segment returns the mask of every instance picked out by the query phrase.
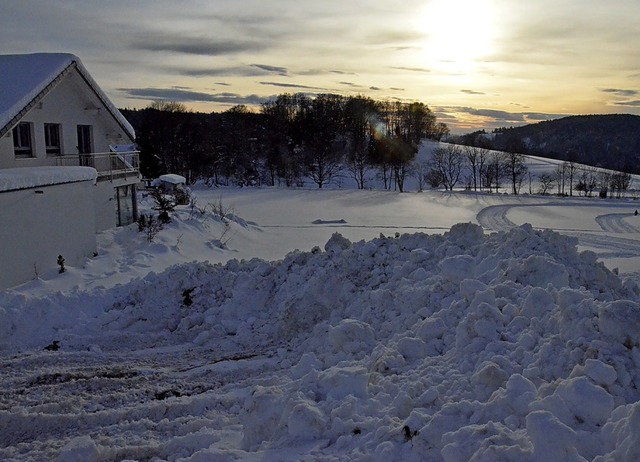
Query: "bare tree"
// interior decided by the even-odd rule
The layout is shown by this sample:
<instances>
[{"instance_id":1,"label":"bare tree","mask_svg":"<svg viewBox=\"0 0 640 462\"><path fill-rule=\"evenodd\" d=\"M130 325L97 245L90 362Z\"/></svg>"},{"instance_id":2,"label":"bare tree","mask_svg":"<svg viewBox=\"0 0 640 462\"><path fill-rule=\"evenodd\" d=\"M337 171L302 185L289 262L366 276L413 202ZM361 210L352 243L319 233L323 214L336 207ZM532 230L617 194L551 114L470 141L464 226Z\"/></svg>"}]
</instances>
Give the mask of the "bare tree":
<instances>
[{"instance_id":1,"label":"bare tree","mask_svg":"<svg viewBox=\"0 0 640 462\"><path fill-rule=\"evenodd\" d=\"M575 189L584 192L584 196L591 197L593 190L597 187L598 183L598 172L596 168L590 167L586 167L580 172L580 176L578 182Z\"/></svg>"},{"instance_id":2,"label":"bare tree","mask_svg":"<svg viewBox=\"0 0 640 462\"><path fill-rule=\"evenodd\" d=\"M612 194L615 192L617 198L621 198L623 193L628 189L631 183L631 175L628 173L619 172L612 175L611 182Z\"/></svg>"},{"instance_id":3,"label":"bare tree","mask_svg":"<svg viewBox=\"0 0 640 462\"><path fill-rule=\"evenodd\" d=\"M479 147L477 151L477 165L478 175L481 191L483 188L483 178L485 177L489 155L489 149L483 147Z\"/></svg>"},{"instance_id":4,"label":"bare tree","mask_svg":"<svg viewBox=\"0 0 640 462\"><path fill-rule=\"evenodd\" d=\"M572 196L573 194L573 184L577 169L577 165L572 161L566 161L563 165L564 170L567 174L569 182L569 195Z\"/></svg>"},{"instance_id":5,"label":"bare tree","mask_svg":"<svg viewBox=\"0 0 640 462\"><path fill-rule=\"evenodd\" d=\"M463 167L464 160L463 153L460 147L456 145L450 144L445 147L438 147L433 152L430 164L430 169L434 172L430 174L430 178L438 178L446 190L453 190L460 179Z\"/></svg>"},{"instance_id":6,"label":"bare tree","mask_svg":"<svg viewBox=\"0 0 640 462\"><path fill-rule=\"evenodd\" d=\"M373 100L367 97L361 96L348 98L345 107L345 127L348 141L347 168L349 172L356 182L359 189L364 189L366 173L371 166L370 147L370 139L374 133L374 125L377 119L378 113L378 104Z\"/></svg>"},{"instance_id":7,"label":"bare tree","mask_svg":"<svg viewBox=\"0 0 640 462\"><path fill-rule=\"evenodd\" d=\"M565 195L565 172L566 174L565 168L566 168L564 164L557 164L554 175L555 181L557 185L557 193L560 197Z\"/></svg>"},{"instance_id":8,"label":"bare tree","mask_svg":"<svg viewBox=\"0 0 640 462\"><path fill-rule=\"evenodd\" d=\"M612 179L612 175L609 171L601 170L598 174L597 182L599 190L599 197L606 198L608 194L608 192Z\"/></svg>"},{"instance_id":9,"label":"bare tree","mask_svg":"<svg viewBox=\"0 0 640 462\"><path fill-rule=\"evenodd\" d=\"M524 160L524 155L517 152L507 152L506 159L512 186L512 191L514 195L520 194L519 193L520 188L528 170Z\"/></svg>"},{"instance_id":10,"label":"bare tree","mask_svg":"<svg viewBox=\"0 0 640 462\"><path fill-rule=\"evenodd\" d=\"M555 174L547 173L543 173L538 176L538 178L540 185L539 190L539 194L547 195L549 191L552 187L554 182L556 181Z\"/></svg>"},{"instance_id":11,"label":"bare tree","mask_svg":"<svg viewBox=\"0 0 640 462\"><path fill-rule=\"evenodd\" d=\"M330 183L340 169L346 142L337 139L343 128L344 100L341 96L326 94L319 95L313 99L303 98L298 116L300 124L305 135L303 142L304 155L309 175L314 182L321 188L325 185Z\"/></svg>"},{"instance_id":12,"label":"bare tree","mask_svg":"<svg viewBox=\"0 0 640 462\"><path fill-rule=\"evenodd\" d=\"M469 167L471 171L471 176L472 184L474 191L477 191L478 179L478 166L479 148L472 146L464 146L464 153Z\"/></svg>"}]
</instances>

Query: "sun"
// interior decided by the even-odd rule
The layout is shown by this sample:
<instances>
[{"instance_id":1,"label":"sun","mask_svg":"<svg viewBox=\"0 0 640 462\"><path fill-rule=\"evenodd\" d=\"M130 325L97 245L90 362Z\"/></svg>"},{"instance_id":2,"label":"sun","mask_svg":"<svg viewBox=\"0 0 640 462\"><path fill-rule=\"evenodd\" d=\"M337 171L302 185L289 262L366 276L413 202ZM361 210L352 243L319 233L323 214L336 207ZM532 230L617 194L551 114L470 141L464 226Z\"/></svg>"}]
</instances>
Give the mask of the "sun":
<instances>
[{"instance_id":1,"label":"sun","mask_svg":"<svg viewBox=\"0 0 640 462\"><path fill-rule=\"evenodd\" d=\"M492 52L495 28L495 11L491 0L431 0L420 16L419 25L426 38L423 44L425 56L432 65L453 66L461 70L472 67L480 62L486 56Z\"/></svg>"}]
</instances>

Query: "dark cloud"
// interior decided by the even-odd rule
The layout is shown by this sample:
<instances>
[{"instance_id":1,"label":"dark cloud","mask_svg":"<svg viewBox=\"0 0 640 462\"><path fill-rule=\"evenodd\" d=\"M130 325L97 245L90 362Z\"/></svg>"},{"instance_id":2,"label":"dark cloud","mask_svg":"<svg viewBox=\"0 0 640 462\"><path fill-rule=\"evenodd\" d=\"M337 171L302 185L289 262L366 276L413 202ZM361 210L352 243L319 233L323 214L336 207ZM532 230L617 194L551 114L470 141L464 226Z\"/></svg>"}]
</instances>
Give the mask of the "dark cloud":
<instances>
[{"instance_id":1,"label":"dark cloud","mask_svg":"<svg viewBox=\"0 0 640 462\"><path fill-rule=\"evenodd\" d=\"M315 90L326 91L326 88L316 87L298 84L289 83L275 82L261 81L260 84L285 88L291 88L304 89Z\"/></svg>"},{"instance_id":2,"label":"dark cloud","mask_svg":"<svg viewBox=\"0 0 640 462\"><path fill-rule=\"evenodd\" d=\"M625 97L629 97L637 95L639 92L635 90L627 89L606 88L608 89L603 89L600 91L607 93L613 94L617 96Z\"/></svg>"},{"instance_id":3,"label":"dark cloud","mask_svg":"<svg viewBox=\"0 0 640 462\"><path fill-rule=\"evenodd\" d=\"M271 75L274 73L263 68L253 65L248 65L246 66L214 67L212 68L189 68L177 69L177 72L181 75L193 77L254 77ZM173 67L171 70L176 71Z\"/></svg>"},{"instance_id":4,"label":"dark cloud","mask_svg":"<svg viewBox=\"0 0 640 462\"><path fill-rule=\"evenodd\" d=\"M512 112L489 109L468 107L452 106L438 106L433 108L434 113L439 121L445 122L453 132L460 134L473 131L480 128L489 129L493 129L508 126L518 126L566 117L571 114L558 114L527 112ZM469 121L467 115L482 117L483 121L479 123L476 121Z\"/></svg>"},{"instance_id":5,"label":"dark cloud","mask_svg":"<svg viewBox=\"0 0 640 462\"><path fill-rule=\"evenodd\" d=\"M132 99L155 100L164 100L182 102L204 102L226 104L237 104L258 105L269 100L269 98L256 95L243 95L227 92L213 94L175 88L122 88L118 89Z\"/></svg>"},{"instance_id":6,"label":"dark cloud","mask_svg":"<svg viewBox=\"0 0 640 462\"><path fill-rule=\"evenodd\" d=\"M569 116L571 114L553 114L545 113L525 112L524 115L528 121L547 121Z\"/></svg>"},{"instance_id":7,"label":"dark cloud","mask_svg":"<svg viewBox=\"0 0 640 462\"><path fill-rule=\"evenodd\" d=\"M331 70L327 72L341 75L356 75L356 73L354 72L349 72L338 70Z\"/></svg>"},{"instance_id":8,"label":"dark cloud","mask_svg":"<svg viewBox=\"0 0 640 462\"><path fill-rule=\"evenodd\" d=\"M278 74L283 76L287 76L288 72L287 68L276 66L265 65L259 64L251 64L251 66L272 73Z\"/></svg>"},{"instance_id":9,"label":"dark cloud","mask_svg":"<svg viewBox=\"0 0 640 462\"><path fill-rule=\"evenodd\" d=\"M267 48L267 44L263 41L235 40L227 40L213 39L206 37L196 37L171 34L163 32L148 32L134 40L130 45L135 49L148 51L180 53L192 55L213 56L221 56L244 52L252 52L261 51Z\"/></svg>"},{"instance_id":10,"label":"dark cloud","mask_svg":"<svg viewBox=\"0 0 640 462\"><path fill-rule=\"evenodd\" d=\"M496 121L502 121L512 123L521 123L525 122L525 115L522 113L512 113L507 111L488 109L481 109L466 107L461 107L457 108L457 112L463 112L472 115L490 118L494 119Z\"/></svg>"},{"instance_id":11,"label":"dark cloud","mask_svg":"<svg viewBox=\"0 0 640 462\"><path fill-rule=\"evenodd\" d=\"M297 75L312 76L320 76L328 74L347 75L358 75L354 72L346 71L339 70L323 69L310 69L296 72Z\"/></svg>"},{"instance_id":12,"label":"dark cloud","mask_svg":"<svg viewBox=\"0 0 640 462\"><path fill-rule=\"evenodd\" d=\"M395 67L389 67L392 69L405 71L416 72L425 73L429 73L432 71L430 70L425 68L413 67L397 67L393 66Z\"/></svg>"},{"instance_id":13,"label":"dark cloud","mask_svg":"<svg viewBox=\"0 0 640 462\"><path fill-rule=\"evenodd\" d=\"M483 95L487 94L483 92L466 89L462 89L464 90L459 90L463 93L465 93L471 95Z\"/></svg>"},{"instance_id":14,"label":"dark cloud","mask_svg":"<svg viewBox=\"0 0 640 462\"><path fill-rule=\"evenodd\" d=\"M640 100L630 100L632 101L627 101L619 102L613 103L618 106L631 107L640 107Z\"/></svg>"},{"instance_id":15,"label":"dark cloud","mask_svg":"<svg viewBox=\"0 0 640 462\"><path fill-rule=\"evenodd\" d=\"M364 88L362 85L356 84L352 82L344 81L342 81L338 84L354 88Z\"/></svg>"}]
</instances>

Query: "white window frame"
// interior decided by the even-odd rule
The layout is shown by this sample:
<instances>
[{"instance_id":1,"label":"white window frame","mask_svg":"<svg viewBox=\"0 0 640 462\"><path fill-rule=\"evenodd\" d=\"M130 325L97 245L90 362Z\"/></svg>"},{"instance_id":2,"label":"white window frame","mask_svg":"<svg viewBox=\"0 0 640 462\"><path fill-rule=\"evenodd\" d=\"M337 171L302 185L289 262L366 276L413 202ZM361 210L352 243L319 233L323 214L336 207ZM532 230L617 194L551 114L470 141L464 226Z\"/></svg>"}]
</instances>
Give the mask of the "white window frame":
<instances>
[{"instance_id":1,"label":"white window frame","mask_svg":"<svg viewBox=\"0 0 640 462\"><path fill-rule=\"evenodd\" d=\"M62 154L61 135L61 125L56 123L44 123L44 133L46 154L54 156ZM55 130L55 140L51 140L51 134L50 130ZM52 141L57 141L57 144L53 144Z\"/></svg>"},{"instance_id":2,"label":"white window frame","mask_svg":"<svg viewBox=\"0 0 640 462\"><path fill-rule=\"evenodd\" d=\"M13 136L14 152L16 158L33 158L35 150L34 147L33 124L30 122L20 122L13 128L12 132ZM26 130L26 140L25 138L25 134L24 130Z\"/></svg>"}]
</instances>

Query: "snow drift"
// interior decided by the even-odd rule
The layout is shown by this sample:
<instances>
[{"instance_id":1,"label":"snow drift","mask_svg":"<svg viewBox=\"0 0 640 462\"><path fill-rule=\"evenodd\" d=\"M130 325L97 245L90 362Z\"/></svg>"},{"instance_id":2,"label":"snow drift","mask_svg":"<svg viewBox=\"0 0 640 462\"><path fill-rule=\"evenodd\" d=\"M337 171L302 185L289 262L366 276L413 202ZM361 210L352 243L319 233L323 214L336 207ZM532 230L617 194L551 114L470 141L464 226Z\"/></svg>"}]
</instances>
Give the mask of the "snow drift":
<instances>
[{"instance_id":1,"label":"snow drift","mask_svg":"<svg viewBox=\"0 0 640 462\"><path fill-rule=\"evenodd\" d=\"M640 292L636 284L609 271L591 252L577 252L575 239L526 225L487 236L477 224L459 224L443 235L411 234L352 243L337 233L322 248L292 253L280 261L231 261L224 265L184 264L112 289L32 300L6 292L0 300L0 330L4 392L0 402L0 457L17 459L100 460L200 460L525 461L639 460L640 456ZM55 340L61 348L40 351Z\"/></svg>"}]
</instances>

